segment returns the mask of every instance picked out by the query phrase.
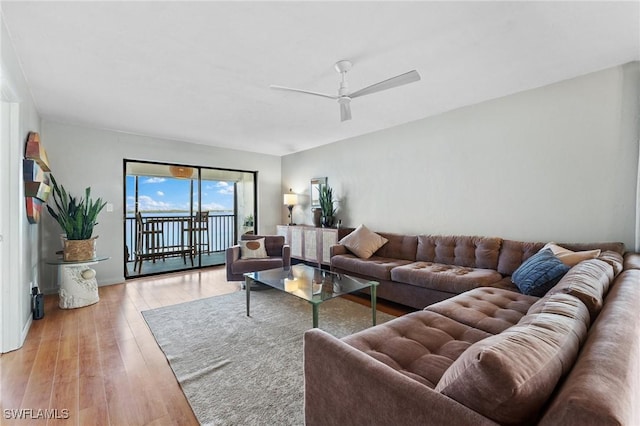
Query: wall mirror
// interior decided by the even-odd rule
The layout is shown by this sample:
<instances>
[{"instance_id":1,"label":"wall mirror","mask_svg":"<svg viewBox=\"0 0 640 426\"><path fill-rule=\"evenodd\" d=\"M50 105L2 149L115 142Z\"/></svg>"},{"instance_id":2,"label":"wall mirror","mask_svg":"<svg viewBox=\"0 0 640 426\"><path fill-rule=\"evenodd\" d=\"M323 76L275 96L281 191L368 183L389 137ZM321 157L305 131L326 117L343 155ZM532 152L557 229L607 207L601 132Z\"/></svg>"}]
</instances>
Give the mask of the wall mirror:
<instances>
[{"instance_id":1,"label":"wall mirror","mask_svg":"<svg viewBox=\"0 0 640 426\"><path fill-rule=\"evenodd\" d=\"M319 196L320 192L320 185L327 185L327 177L318 177L316 178L312 178L310 182L310 186L311 186L310 190L311 208L320 208Z\"/></svg>"}]
</instances>

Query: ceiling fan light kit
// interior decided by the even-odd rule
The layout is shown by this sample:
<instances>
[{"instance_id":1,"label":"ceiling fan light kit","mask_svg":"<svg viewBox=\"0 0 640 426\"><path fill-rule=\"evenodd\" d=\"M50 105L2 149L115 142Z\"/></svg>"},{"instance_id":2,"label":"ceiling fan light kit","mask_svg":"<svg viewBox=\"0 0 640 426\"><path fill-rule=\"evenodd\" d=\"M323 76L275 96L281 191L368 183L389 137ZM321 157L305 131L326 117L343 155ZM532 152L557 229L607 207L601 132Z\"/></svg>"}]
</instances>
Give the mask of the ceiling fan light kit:
<instances>
[{"instance_id":1,"label":"ceiling fan light kit","mask_svg":"<svg viewBox=\"0 0 640 426\"><path fill-rule=\"evenodd\" d=\"M418 72L414 70L399 75L379 82L354 92L349 93L346 77L346 73L352 69L352 63L348 60L339 60L334 66L337 72L341 74L341 80L338 92L338 95L331 95L317 92L274 85L269 86L272 89L290 91L324 97L339 101L341 121L346 121L352 119L350 103L352 99L418 81L420 80L420 76Z\"/></svg>"}]
</instances>

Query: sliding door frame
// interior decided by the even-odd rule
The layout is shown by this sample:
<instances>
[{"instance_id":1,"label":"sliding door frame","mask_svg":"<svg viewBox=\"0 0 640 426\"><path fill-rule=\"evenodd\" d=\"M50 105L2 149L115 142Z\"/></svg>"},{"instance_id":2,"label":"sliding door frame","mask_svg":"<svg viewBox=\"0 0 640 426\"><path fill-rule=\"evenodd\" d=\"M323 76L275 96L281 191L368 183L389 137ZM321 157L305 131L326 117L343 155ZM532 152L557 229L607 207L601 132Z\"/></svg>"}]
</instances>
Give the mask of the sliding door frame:
<instances>
[{"instance_id":1,"label":"sliding door frame","mask_svg":"<svg viewBox=\"0 0 640 426\"><path fill-rule=\"evenodd\" d=\"M122 172L123 179L122 202L123 200L122 222L123 242L127 242L127 194L126 190L127 182L127 163L137 163L161 166L170 166L189 167L197 170L198 192L198 210L200 211L202 207L202 170L217 170L225 172L247 173L253 176L253 201L254 233L258 228L258 171L227 168L211 166L154 161L124 158ZM237 244L238 238L238 217L237 182L234 182L234 198L233 205L234 223L232 241ZM122 251L123 255L123 271L125 278L128 278L126 243L123 243ZM188 270L201 269L208 266L202 266L200 256L198 256L198 265L180 270ZM162 274L168 272L157 272L136 276L135 278ZM136 177L136 201L138 196L138 182ZM132 247L129 256L134 255L135 247ZM138 207L136 204L135 208L137 212ZM193 185L193 178L190 183Z\"/></svg>"}]
</instances>

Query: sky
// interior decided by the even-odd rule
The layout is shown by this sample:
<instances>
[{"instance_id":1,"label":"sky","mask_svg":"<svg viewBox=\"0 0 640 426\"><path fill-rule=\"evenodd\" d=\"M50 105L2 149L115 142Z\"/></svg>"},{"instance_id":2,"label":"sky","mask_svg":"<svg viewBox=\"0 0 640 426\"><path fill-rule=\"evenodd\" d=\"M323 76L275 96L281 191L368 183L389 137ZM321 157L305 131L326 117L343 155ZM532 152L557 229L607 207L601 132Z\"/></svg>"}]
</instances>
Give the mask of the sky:
<instances>
[{"instance_id":1,"label":"sky","mask_svg":"<svg viewBox=\"0 0 640 426\"><path fill-rule=\"evenodd\" d=\"M190 211L190 202L189 198L190 188L190 181L185 179L139 176L138 195L140 212L153 211L173 210ZM232 182L216 181L202 181L202 211L228 210L233 211L234 187ZM127 175L126 180L126 192L127 212L134 212L135 194L135 176ZM194 180L194 211L198 210L198 183Z\"/></svg>"}]
</instances>

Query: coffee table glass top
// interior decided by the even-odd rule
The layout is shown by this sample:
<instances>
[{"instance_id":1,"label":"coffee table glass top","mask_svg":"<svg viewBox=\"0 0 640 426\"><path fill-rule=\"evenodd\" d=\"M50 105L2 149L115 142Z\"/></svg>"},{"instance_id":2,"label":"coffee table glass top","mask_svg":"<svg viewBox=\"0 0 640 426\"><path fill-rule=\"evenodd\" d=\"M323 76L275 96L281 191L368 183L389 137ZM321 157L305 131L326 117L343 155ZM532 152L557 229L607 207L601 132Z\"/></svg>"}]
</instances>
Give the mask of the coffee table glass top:
<instances>
[{"instance_id":1,"label":"coffee table glass top","mask_svg":"<svg viewBox=\"0 0 640 426\"><path fill-rule=\"evenodd\" d=\"M378 285L377 281L370 281L313 267L303 264L298 264L286 269L281 268L249 273L244 275L255 281L286 292L296 296L314 304L319 304L327 300L363 289Z\"/></svg>"}]
</instances>

